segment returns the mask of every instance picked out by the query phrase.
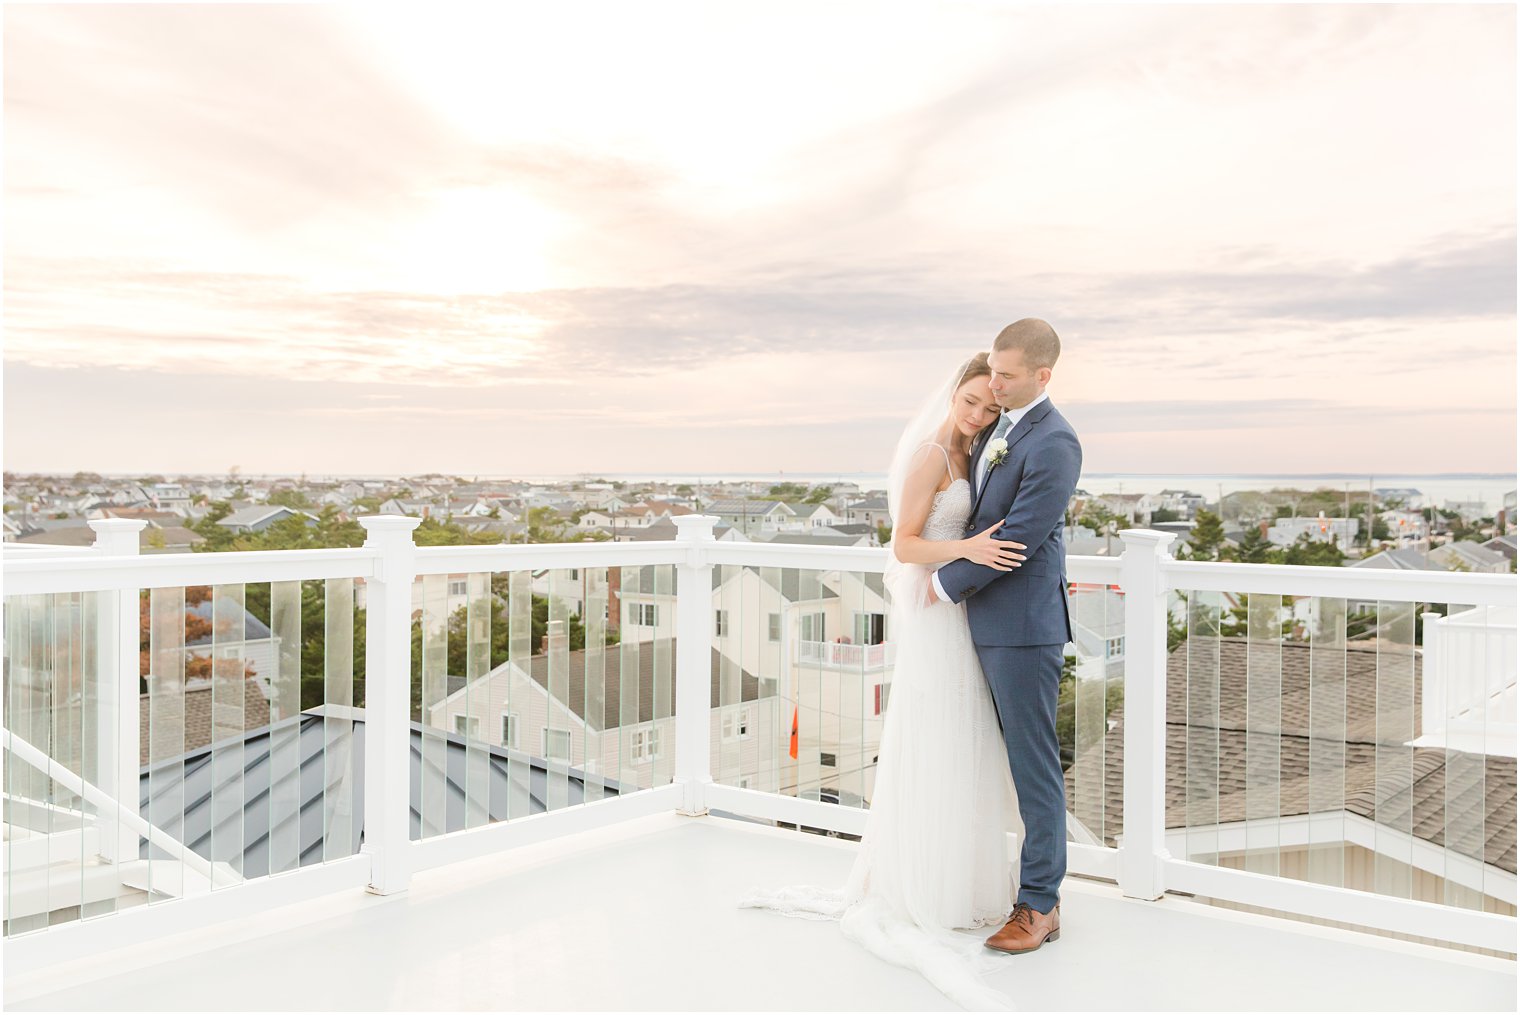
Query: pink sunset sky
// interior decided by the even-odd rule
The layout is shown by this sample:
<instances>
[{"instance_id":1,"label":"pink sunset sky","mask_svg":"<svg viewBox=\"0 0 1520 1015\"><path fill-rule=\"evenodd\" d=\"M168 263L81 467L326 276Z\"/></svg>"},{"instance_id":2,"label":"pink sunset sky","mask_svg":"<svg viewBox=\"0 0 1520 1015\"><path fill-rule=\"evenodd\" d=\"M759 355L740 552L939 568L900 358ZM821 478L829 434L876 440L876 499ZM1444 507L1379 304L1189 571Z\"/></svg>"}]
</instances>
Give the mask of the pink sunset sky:
<instances>
[{"instance_id":1,"label":"pink sunset sky","mask_svg":"<svg viewBox=\"0 0 1520 1015\"><path fill-rule=\"evenodd\" d=\"M1039 7L985 3L767 3L676 3L329 6L7 6L4 11L4 467L21 471L321 473L868 472L883 470L904 415L955 365L1019 316L1048 318L1065 342L1050 394L1083 438L1087 472L1512 472L1516 455L1516 27L1511 6Z\"/></svg>"}]
</instances>

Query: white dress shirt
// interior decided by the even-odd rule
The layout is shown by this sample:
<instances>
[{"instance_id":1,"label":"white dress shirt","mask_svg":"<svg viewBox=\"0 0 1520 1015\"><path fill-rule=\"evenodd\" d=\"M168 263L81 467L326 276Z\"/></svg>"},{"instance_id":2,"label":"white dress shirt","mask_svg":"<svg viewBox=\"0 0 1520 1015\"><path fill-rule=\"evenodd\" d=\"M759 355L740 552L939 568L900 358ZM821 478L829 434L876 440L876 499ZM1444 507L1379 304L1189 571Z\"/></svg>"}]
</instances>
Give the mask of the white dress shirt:
<instances>
[{"instance_id":1,"label":"white dress shirt","mask_svg":"<svg viewBox=\"0 0 1520 1015\"><path fill-rule=\"evenodd\" d=\"M1048 399L1047 393L1042 392L1038 397L1020 408L1006 410L1001 416L1010 423L1005 432L1010 434L1026 414L1036 406ZM976 467L976 489L982 489L988 469L992 441L989 439L984 447ZM930 577L934 591L941 600L948 602L950 598L943 589L937 571Z\"/></svg>"}]
</instances>

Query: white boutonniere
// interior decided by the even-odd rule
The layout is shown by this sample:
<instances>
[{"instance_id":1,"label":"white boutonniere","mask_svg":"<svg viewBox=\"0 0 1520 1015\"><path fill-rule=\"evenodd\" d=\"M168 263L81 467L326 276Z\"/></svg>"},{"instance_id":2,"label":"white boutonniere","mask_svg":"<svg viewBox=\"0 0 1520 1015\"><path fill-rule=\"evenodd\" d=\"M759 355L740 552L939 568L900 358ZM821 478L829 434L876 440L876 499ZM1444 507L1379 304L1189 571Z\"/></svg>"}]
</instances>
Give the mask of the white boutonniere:
<instances>
[{"instance_id":1,"label":"white boutonniere","mask_svg":"<svg viewBox=\"0 0 1520 1015\"><path fill-rule=\"evenodd\" d=\"M1006 460L1008 452L1008 443L1006 439L999 437L991 440L988 445L989 458L988 460L989 468L1000 465Z\"/></svg>"}]
</instances>

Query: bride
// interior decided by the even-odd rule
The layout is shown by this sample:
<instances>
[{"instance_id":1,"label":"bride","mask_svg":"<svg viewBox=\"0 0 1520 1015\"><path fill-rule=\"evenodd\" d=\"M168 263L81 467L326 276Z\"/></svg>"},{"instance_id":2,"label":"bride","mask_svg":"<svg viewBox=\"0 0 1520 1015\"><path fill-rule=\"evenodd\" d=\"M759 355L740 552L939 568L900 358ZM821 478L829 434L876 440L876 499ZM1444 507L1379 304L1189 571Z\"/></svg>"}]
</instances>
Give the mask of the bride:
<instances>
[{"instance_id":1,"label":"bride","mask_svg":"<svg viewBox=\"0 0 1520 1015\"><path fill-rule=\"evenodd\" d=\"M897 648L891 698L882 734L874 792L858 856L843 890L801 886L751 892L739 905L813 918L840 919L843 933L886 961L917 970L946 995L966 1008L1009 1008L1009 999L982 982L978 972L993 968L980 938L954 930L1003 925L1019 882L1010 865L1007 835L1021 829L1005 743L961 604L944 603L927 592L931 570L959 557L1006 571L1019 566L1023 544L991 538L998 525L967 538L965 528L972 511L969 448L976 435L999 416L985 352L968 360L936 391L903 432L888 477L889 512L895 524L885 582L892 595L892 629Z\"/></svg>"}]
</instances>

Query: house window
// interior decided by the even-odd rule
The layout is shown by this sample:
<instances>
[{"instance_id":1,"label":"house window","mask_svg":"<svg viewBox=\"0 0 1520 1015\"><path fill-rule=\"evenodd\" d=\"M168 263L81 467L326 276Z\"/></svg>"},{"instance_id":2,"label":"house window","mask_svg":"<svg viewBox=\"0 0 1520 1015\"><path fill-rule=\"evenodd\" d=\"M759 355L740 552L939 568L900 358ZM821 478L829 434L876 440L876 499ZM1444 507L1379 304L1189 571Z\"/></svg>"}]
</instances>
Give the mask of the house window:
<instances>
[{"instance_id":1,"label":"house window","mask_svg":"<svg viewBox=\"0 0 1520 1015\"><path fill-rule=\"evenodd\" d=\"M885 615L880 613L856 613L854 617L855 625L855 641L860 644L875 645L883 643L885 630Z\"/></svg>"},{"instance_id":2,"label":"house window","mask_svg":"<svg viewBox=\"0 0 1520 1015\"><path fill-rule=\"evenodd\" d=\"M575 581L579 580L579 569L568 569L568 580Z\"/></svg>"},{"instance_id":3,"label":"house window","mask_svg":"<svg viewBox=\"0 0 1520 1015\"><path fill-rule=\"evenodd\" d=\"M629 623L633 626L640 626L653 627L657 625L657 609L655 604L635 603L630 605L630 619Z\"/></svg>"},{"instance_id":4,"label":"house window","mask_svg":"<svg viewBox=\"0 0 1520 1015\"><path fill-rule=\"evenodd\" d=\"M887 708L890 691L890 684L881 684L875 685L874 692L874 715L882 715Z\"/></svg>"},{"instance_id":5,"label":"house window","mask_svg":"<svg viewBox=\"0 0 1520 1015\"><path fill-rule=\"evenodd\" d=\"M826 640L825 631L825 614L821 613L814 613L801 616L801 640L819 642Z\"/></svg>"},{"instance_id":6,"label":"house window","mask_svg":"<svg viewBox=\"0 0 1520 1015\"><path fill-rule=\"evenodd\" d=\"M715 613L715 635L719 637L725 637L729 632L728 610L717 610Z\"/></svg>"},{"instance_id":7,"label":"house window","mask_svg":"<svg viewBox=\"0 0 1520 1015\"><path fill-rule=\"evenodd\" d=\"M1111 659L1122 658L1124 654L1124 636L1106 639L1106 658Z\"/></svg>"},{"instance_id":8,"label":"house window","mask_svg":"<svg viewBox=\"0 0 1520 1015\"><path fill-rule=\"evenodd\" d=\"M455 715L454 719L455 733L459 735L472 739L478 738L480 723L478 718L461 715Z\"/></svg>"},{"instance_id":9,"label":"house window","mask_svg":"<svg viewBox=\"0 0 1520 1015\"><path fill-rule=\"evenodd\" d=\"M631 738L631 758L634 763L642 763L651 761L659 756L660 748L660 731L657 727L633 731Z\"/></svg>"},{"instance_id":10,"label":"house window","mask_svg":"<svg viewBox=\"0 0 1520 1015\"><path fill-rule=\"evenodd\" d=\"M504 746L515 749L518 745L518 716L504 712L501 716L501 741Z\"/></svg>"},{"instance_id":11,"label":"house window","mask_svg":"<svg viewBox=\"0 0 1520 1015\"><path fill-rule=\"evenodd\" d=\"M448 584L448 595L452 596L467 595L467 580L450 580Z\"/></svg>"},{"instance_id":12,"label":"house window","mask_svg":"<svg viewBox=\"0 0 1520 1015\"><path fill-rule=\"evenodd\" d=\"M824 767L837 767L837 759L835 754L831 753L824 753L820 752L820 765Z\"/></svg>"},{"instance_id":13,"label":"house window","mask_svg":"<svg viewBox=\"0 0 1520 1015\"><path fill-rule=\"evenodd\" d=\"M770 613L768 616L768 640L771 642L779 642L781 639L781 615L778 613Z\"/></svg>"},{"instance_id":14,"label":"house window","mask_svg":"<svg viewBox=\"0 0 1520 1015\"><path fill-rule=\"evenodd\" d=\"M568 760L570 756L571 739L569 731L563 730L553 730L547 728L543 729L543 752L545 757L551 759Z\"/></svg>"},{"instance_id":15,"label":"house window","mask_svg":"<svg viewBox=\"0 0 1520 1015\"><path fill-rule=\"evenodd\" d=\"M738 709L730 709L724 713L722 734L724 740L744 739L749 736L751 721L750 709L746 706Z\"/></svg>"}]
</instances>

